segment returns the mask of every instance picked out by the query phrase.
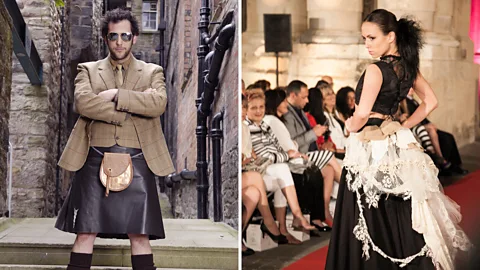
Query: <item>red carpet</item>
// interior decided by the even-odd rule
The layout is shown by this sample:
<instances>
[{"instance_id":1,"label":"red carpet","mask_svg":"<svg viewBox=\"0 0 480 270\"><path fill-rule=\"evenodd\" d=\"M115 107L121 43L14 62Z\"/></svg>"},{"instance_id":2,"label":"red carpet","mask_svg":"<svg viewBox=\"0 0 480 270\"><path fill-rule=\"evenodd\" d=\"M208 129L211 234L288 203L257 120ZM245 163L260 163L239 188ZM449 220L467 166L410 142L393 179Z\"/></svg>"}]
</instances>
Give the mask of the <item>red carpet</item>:
<instances>
[{"instance_id":1,"label":"red carpet","mask_svg":"<svg viewBox=\"0 0 480 270\"><path fill-rule=\"evenodd\" d=\"M478 234L478 226L480 223L480 215L478 209L480 202L480 170L471 173L454 184L445 188L445 192L449 197L460 205L463 218L460 224L461 226L470 238L474 238L476 232ZM299 269L306 270L312 270L325 269L326 257L327 259L328 245L322 248L317 250L302 258L298 261L283 269L286 270L295 270Z\"/></svg>"}]
</instances>

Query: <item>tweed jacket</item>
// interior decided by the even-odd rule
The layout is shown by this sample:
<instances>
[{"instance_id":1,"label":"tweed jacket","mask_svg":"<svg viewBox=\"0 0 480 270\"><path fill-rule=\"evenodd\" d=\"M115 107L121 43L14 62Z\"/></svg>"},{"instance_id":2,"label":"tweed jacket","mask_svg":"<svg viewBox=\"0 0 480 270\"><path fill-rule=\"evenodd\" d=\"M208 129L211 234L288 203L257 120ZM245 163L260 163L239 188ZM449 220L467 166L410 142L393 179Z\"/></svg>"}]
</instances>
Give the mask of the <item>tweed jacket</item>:
<instances>
[{"instance_id":1,"label":"tweed jacket","mask_svg":"<svg viewBox=\"0 0 480 270\"><path fill-rule=\"evenodd\" d=\"M302 153L307 153L309 149L310 144L316 141L317 137L312 129L308 130L308 132L299 116L295 111L292 105L288 104L288 112L283 116L285 120L285 125L289 132L292 139L297 142L298 146L298 151ZM302 112L303 117L308 120L304 112Z\"/></svg>"},{"instance_id":2,"label":"tweed jacket","mask_svg":"<svg viewBox=\"0 0 480 270\"><path fill-rule=\"evenodd\" d=\"M82 168L86 160L90 146L90 125L94 120L96 132L101 133L101 129L108 130L115 126L120 126L130 117L135 127L136 134L130 136L138 136L141 148L148 166L153 173L160 176L165 176L175 171L171 159L165 140L160 121L160 116L164 113L167 101L166 90L163 72L163 68L157 65L143 62L133 58L126 76L122 89L118 90L116 102L105 100L97 94L103 91L116 88L114 73L108 57L100 61L78 64L78 74L75 80L75 110L80 116L73 129L60 159L58 165L68 171L76 171ZM154 92L142 93L149 88L155 88Z\"/></svg>"}]
</instances>

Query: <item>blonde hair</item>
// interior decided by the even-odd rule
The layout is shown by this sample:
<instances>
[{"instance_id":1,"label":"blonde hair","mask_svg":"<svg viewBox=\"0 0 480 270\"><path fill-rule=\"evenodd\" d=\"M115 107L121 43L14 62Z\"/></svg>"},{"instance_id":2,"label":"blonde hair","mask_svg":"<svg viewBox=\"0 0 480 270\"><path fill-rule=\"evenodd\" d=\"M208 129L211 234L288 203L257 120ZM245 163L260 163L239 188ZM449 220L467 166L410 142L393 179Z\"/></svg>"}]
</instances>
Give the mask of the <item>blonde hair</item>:
<instances>
[{"instance_id":1,"label":"blonde hair","mask_svg":"<svg viewBox=\"0 0 480 270\"><path fill-rule=\"evenodd\" d=\"M323 106L324 110L330 113L325 106L325 98L327 93L331 90L333 92L334 92L332 87L328 84L320 84L317 88L321 91L323 99ZM336 114L336 106L334 106L333 111L331 113Z\"/></svg>"},{"instance_id":2,"label":"blonde hair","mask_svg":"<svg viewBox=\"0 0 480 270\"><path fill-rule=\"evenodd\" d=\"M265 95L262 89L258 88L253 88L251 89L246 91L245 95L246 95L247 102L248 102L255 99L261 99L265 100Z\"/></svg>"}]
</instances>

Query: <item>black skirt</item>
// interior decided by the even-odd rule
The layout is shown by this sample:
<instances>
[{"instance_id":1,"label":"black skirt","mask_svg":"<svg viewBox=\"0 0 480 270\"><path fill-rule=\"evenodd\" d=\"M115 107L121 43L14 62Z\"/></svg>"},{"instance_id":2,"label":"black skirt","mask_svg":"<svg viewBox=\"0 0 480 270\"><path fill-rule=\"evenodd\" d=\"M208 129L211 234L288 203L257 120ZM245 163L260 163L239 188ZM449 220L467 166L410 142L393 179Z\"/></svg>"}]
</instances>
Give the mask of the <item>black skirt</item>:
<instances>
[{"instance_id":1,"label":"black skirt","mask_svg":"<svg viewBox=\"0 0 480 270\"><path fill-rule=\"evenodd\" d=\"M100 181L99 176L101 162L103 157L91 148L85 164L76 174L71 188L59 213L55 226L59 230L72 233L97 233L97 237L108 238L128 239L128 234L147 234L151 240L165 238L164 229L154 174L150 170L142 154L140 149L125 148L117 145L109 148L96 147L100 152L129 153L132 157L134 176L132 181L128 188L119 192L110 191L109 197L105 197L105 188Z\"/></svg>"},{"instance_id":2,"label":"black skirt","mask_svg":"<svg viewBox=\"0 0 480 270\"><path fill-rule=\"evenodd\" d=\"M330 241L325 269L332 270L388 270L392 269L423 270L435 269L431 258L426 256L418 257L403 268L380 255L371 248L369 251L370 259L362 258L362 243L354 237L353 230L358 222L359 212L356 193L351 192L346 186L346 170L344 169L341 177L334 218L334 224ZM404 258L417 253L424 247L425 243L422 235L413 230L411 216L411 201L390 195L387 200L383 195L378 202L378 208L369 208L362 197L363 211L371 237L375 244L388 255L397 258ZM363 194L362 189L359 194Z\"/></svg>"}]
</instances>

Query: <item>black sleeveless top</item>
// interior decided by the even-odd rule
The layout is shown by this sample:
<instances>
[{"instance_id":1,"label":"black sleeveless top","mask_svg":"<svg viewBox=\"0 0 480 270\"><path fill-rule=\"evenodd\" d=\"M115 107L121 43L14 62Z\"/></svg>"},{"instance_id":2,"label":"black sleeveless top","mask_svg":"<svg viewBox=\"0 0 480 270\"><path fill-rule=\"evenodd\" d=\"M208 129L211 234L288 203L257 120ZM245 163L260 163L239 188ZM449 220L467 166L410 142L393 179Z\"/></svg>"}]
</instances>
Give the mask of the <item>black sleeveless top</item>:
<instances>
[{"instance_id":1,"label":"black sleeveless top","mask_svg":"<svg viewBox=\"0 0 480 270\"><path fill-rule=\"evenodd\" d=\"M381 57L381 61L373 63L379 67L382 73L383 81L379 92L371 111L387 115L393 115L397 112L399 104L407 95L409 90L413 85L413 81L406 78L408 76L403 76L403 70L401 62L401 57L389 55L387 56ZM358 82L355 93L355 104L359 104L364 82L365 70Z\"/></svg>"}]
</instances>

